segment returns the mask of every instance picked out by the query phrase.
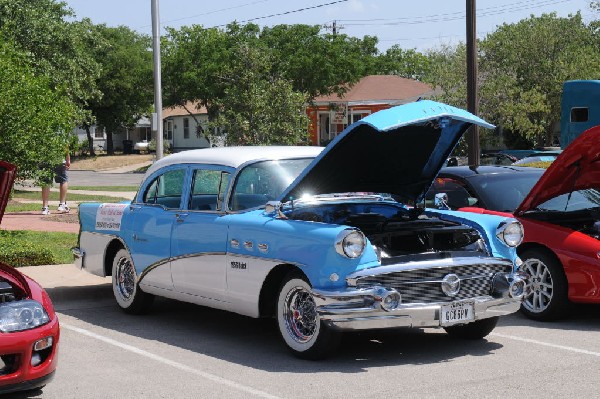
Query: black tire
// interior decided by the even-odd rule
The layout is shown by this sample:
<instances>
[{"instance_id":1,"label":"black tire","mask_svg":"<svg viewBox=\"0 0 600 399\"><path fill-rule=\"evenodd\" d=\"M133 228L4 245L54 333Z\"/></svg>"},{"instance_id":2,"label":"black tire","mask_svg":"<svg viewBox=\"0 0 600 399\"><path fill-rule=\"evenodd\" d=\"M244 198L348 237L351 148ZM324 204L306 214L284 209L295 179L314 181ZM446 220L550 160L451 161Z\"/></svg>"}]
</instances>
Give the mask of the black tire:
<instances>
[{"instance_id":1,"label":"black tire","mask_svg":"<svg viewBox=\"0 0 600 399\"><path fill-rule=\"evenodd\" d=\"M316 309L316 305L311 292L311 287L302 274L293 271L285 277L281 285L277 298L276 319L281 336L290 351L298 358L313 360L321 359L327 356L338 347L340 340L340 334L327 327L320 319Z\"/></svg>"},{"instance_id":2,"label":"black tire","mask_svg":"<svg viewBox=\"0 0 600 399\"><path fill-rule=\"evenodd\" d=\"M520 310L529 318L541 321L549 321L558 319L564 316L567 310L569 304L568 297L568 285L564 270L560 262L551 254L546 251L538 249L531 249L522 253L520 257L523 261L520 269L530 275L530 284L529 291L525 297Z\"/></svg>"},{"instance_id":3,"label":"black tire","mask_svg":"<svg viewBox=\"0 0 600 399\"><path fill-rule=\"evenodd\" d=\"M454 326L444 327L445 331L451 336L457 338L474 340L481 339L490 334L495 327L500 317L492 317L490 318L482 319L467 324Z\"/></svg>"},{"instance_id":4,"label":"black tire","mask_svg":"<svg viewBox=\"0 0 600 399\"><path fill-rule=\"evenodd\" d=\"M154 299L153 295L146 293L139 289L136 272L130 255L126 249L120 249L115 256L112 267L112 279L113 293L117 303L126 313L133 314L143 314L149 309Z\"/></svg>"}]
</instances>

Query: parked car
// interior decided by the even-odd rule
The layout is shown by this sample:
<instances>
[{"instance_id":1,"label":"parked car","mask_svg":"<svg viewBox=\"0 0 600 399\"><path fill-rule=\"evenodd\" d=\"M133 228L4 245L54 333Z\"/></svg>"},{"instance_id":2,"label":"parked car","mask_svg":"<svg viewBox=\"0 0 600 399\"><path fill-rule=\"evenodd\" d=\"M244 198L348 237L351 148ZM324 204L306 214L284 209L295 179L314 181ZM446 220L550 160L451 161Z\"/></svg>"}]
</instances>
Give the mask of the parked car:
<instances>
[{"instance_id":1,"label":"parked car","mask_svg":"<svg viewBox=\"0 0 600 399\"><path fill-rule=\"evenodd\" d=\"M535 163L544 162L553 162L558 156L558 154L553 154L549 155L534 155L526 157L516 161L511 164L518 166L522 166Z\"/></svg>"},{"instance_id":2,"label":"parked car","mask_svg":"<svg viewBox=\"0 0 600 399\"><path fill-rule=\"evenodd\" d=\"M487 153L481 154L480 159L480 165L508 165L512 164L517 161L517 158L508 154L501 153Z\"/></svg>"},{"instance_id":3,"label":"parked car","mask_svg":"<svg viewBox=\"0 0 600 399\"><path fill-rule=\"evenodd\" d=\"M133 151L136 153L143 153L141 152L148 153L150 150L150 142L146 141L148 140L144 140L142 141L136 142L133 147Z\"/></svg>"},{"instance_id":4,"label":"parked car","mask_svg":"<svg viewBox=\"0 0 600 399\"><path fill-rule=\"evenodd\" d=\"M446 204L451 208L475 213L508 216L514 215L525 227L525 237L517 252L523 262L522 269L531 276L532 288L522 304L522 311L531 318L541 320L552 320L565 315L569 302L590 303L600 303L600 198L600 126L588 131L572 143L547 169L512 166L481 167L474 169L463 167L442 169L426 198L433 204L436 195L446 194Z\"/></svg>"},{"instance_id":5,"label":"parked car","mask_svg":"<svg viewBox=\"0 0 600 399\"><path fill-rule=\"evenodd\" d=\"M39 284L10 266L0 262L0 395L20 391L41 388L53 378L56 367L60 331L58 319L49 296ZM0 161L0 221L4 212L13 183L16 169L14 165Z\"/></svg>"},{"instance_id":6,"label":"parked car","mask_svg":"<svg viewBox=\"0 0 600 399\"><path fill-rule=\"evenodd\" d=\"M465 130L474 123L491 128L485 121L457 108L430 101L421 101L374 113L349 127L325 147L228 147L186 151L162 158L149 169L134 200L126 203L83 203L79 208L81 229L78 248L74 248L77 266L99 276L112 276L114 297L125 313L143 313L157 295L235 312L250 317L275 317L284 343L298 358L321 358L336 347L341 331L402 327L442 327L451 335L468 338L483 338L496 326L498 316L518 311L527 282L517 270L516 247L522 239L522 226L513 218L415 208Z\"/></svg>"}]
</instances>

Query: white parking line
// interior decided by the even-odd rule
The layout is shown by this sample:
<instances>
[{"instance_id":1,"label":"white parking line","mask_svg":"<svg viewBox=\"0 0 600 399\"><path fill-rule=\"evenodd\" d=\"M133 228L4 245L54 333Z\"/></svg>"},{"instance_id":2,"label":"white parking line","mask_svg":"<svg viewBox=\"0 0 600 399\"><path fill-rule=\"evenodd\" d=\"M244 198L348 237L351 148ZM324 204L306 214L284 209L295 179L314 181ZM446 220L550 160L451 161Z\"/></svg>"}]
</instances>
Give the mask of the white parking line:
<instances>
[{"instance_id":1,"label":"white parking line","mask_svg":"<svg viewBox=\"0 0 600 399\"><path fill-rule=\"evenodd\" d=\"M130 345L124 344L113 339L94 333L90 331L61 322L61 328L70 330L79 333L131 352L151 359L178 369L218 383L259 397L274 399L281 399L278 397L267 393L235 382L209 373L204 372L174 361L165 358L138 348Z\"/></svg>"},{"instance_id":2,"label":"white parking line","mask_svg":"<svg viewBox=\"0 0 600 399\"><path fill-rule=\"evenodd\" d=\"M514 340L534 344L564 350L572 352L578 353L600 357L600 353L572 347L554 344L536 340L519 337L517 336L507 335L499 333L492 333L489 335Z\"/></svg>"}]
</instances>

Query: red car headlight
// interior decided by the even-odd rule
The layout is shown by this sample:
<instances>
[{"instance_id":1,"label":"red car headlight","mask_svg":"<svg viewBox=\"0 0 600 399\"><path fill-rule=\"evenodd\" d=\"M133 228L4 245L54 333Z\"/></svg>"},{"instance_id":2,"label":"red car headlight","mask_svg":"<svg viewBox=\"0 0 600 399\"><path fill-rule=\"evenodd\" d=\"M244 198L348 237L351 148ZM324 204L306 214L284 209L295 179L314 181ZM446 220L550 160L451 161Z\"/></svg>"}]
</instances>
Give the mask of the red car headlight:
<instances>
[{"instance_id":1,"label":"red car headlight","mask_svg":"<svg viewBox=\"0 0 600 399\"><path fill-rule=\"evenodd\" d=\"M21 300L4 303L0 303L0 331L5 332L13 332L26 330L36 328L49 322L49 316L40 303L34 300Z\"/></svg>"}]
</instances>

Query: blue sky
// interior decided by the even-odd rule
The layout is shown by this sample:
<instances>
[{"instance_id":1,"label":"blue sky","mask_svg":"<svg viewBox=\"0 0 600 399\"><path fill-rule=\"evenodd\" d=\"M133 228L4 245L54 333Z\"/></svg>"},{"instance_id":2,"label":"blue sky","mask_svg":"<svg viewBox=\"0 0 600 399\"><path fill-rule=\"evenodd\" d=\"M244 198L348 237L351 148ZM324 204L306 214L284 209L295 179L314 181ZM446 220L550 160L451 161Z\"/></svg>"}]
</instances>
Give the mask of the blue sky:
<instances>
[{"instance_id":1,"label":"blue sky","mask_svg":"<svg viewBox=\"0 0 600 399\"><path fill-rule=\"evenodd\" d=\"M340 32L352 36L374 35L380 39L379 48L383 51L396 43L406 49L412 48L422 51L465 40L465 20L466 0L298 0L292 1L270 0L222 0L218 1L178 0L159 0L161 28L168 26L178 28L183 25L201 25L205 27L223 26L235 20L239 22L251 21L262 26L299 23L332 27L334 20ZM595 16L589 8L590 0L476 0L477 12L477 34L480 39L504 23L513 23L533 15L538 16L544 13L556 12L560 17L580 11L587 22ZM124 25L142 33L151 34L151 0L66 0L67 5L75 11L77 20L86 17L98 24L105 23L110 26Z\"/></svg>"}]
</instances>

